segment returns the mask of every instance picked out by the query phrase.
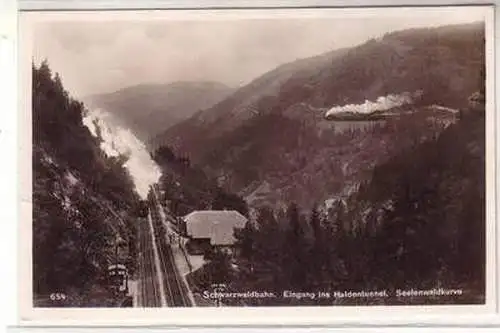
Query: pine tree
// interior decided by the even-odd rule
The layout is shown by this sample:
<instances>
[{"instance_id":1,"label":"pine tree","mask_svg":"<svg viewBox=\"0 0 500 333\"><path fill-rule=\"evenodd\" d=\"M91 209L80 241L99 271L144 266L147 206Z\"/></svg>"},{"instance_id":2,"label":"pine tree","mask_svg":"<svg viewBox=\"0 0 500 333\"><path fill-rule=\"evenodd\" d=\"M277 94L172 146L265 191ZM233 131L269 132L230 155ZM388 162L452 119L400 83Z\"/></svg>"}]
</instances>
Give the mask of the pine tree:
<instances>
[{"instance_id":1,"label":"pine tree","mask_svg":"<svg viewBox=\"0 0 500 333\"><path fill-rule=\"evenodd\" d=\"M243 229L235 229L234 235L236 239L236 245L239 250L239 256L244 259L248 261L251 266L255 258L255 245L256 231L251 221L247 221Z\"/></svg>"},{"instance_id":2,"label":"pine tree","mask_svg":"<svg viewBox=\"0 0 500 333\"><path fill-rule=\"evenodd\" d=\"M230 259L228 254L218 249L214 249L210 258L208 265L208 269L211 284L221 284L226 283L230 281L232 269L231 268L231 264Z\"/></svg>"},{"instance_id":3,"label":"pine tree","mask_svg":"<svg viewBox=\"0 0 500 333\"><path fill-rule=\"evenodd\" d=\"M325 231L323 228L321 218L317 209L315 205L311 212L310 221L310 225L313 232L313 242L310 253L310 266L311 268L309 272L310 277L309 278L310 281L315 280L322 276L324 263L326 254L325 251Z\"/></svg>"},{"instance_id":4,"label":"pine tree","mask_svg":"<svg viewBox=\"0 0 500 333\"><path fill-rule=\"evenodd\" d=\"M285 250L288 254L285 265L288 267L289 274L288 279L290 286L296 288L304 288L306 280L305 254L306 246L304 235L304 231L301 225L298 207L294 202L289 207L287 212L289 225Z\"/></svg>"}]
</instances>

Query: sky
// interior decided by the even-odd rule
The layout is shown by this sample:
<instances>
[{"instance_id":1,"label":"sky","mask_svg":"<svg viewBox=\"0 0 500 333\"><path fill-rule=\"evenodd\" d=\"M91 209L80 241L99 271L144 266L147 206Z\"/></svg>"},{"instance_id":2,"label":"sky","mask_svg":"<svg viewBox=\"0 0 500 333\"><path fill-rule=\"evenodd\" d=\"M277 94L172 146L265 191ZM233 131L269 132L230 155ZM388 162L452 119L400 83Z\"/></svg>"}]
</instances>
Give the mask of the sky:
<instances>
[{"instance_id":1,"label":"sky","mask_svg":"<svg viewBox=\"0 0 500 333\"><path fill-rule=\"evenodd\" d=\"M339 15L298 16L292 18L288 15L264 16L242 16L238 19L221 16L217 19L189 16L174 19L158 18L148 20L130 15L115 15L108 18L98 14L78 15L70 14L39 20L32 18L33 56L36 64L46 57L53 71L60 73L65 87L74 97L82 97L93 94L111 92L133 85L149 83L166 83L178 81L217 81L232 87L241 86L282 64L301 58L313 56L339 48L358 45L370 39L382 36L388 32L416 27L433 26L471 22L483 20L484 11L461 7L445 12L438 10L423 12L406 12L400 15L396 11L375 12Z\"/></svg>"}]
</instances>

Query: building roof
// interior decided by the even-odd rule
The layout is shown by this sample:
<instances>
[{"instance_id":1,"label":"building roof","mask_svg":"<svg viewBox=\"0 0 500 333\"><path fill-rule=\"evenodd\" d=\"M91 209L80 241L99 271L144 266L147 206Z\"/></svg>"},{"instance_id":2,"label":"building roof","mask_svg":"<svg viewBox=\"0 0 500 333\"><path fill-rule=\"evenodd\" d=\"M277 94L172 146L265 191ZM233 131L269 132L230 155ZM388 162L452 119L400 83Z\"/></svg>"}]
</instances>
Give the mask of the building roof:
<instances>
[{"instance_id":1,"label":"building roof","mask_svg":"<svg viewBox=\"0 0 500 333\"><path fill-rule=\"evenodd\" d=\"M247 222L247 218L238 212L233 210L229 211L219 211L208 210L204 211L194 211L187 215L183 218L186 223L186 228L187 234L193 238L210 238L210 243L213 245L231 245L235 243L234 234L234 228L243 228Z\"/></svg>"}]
</instances>

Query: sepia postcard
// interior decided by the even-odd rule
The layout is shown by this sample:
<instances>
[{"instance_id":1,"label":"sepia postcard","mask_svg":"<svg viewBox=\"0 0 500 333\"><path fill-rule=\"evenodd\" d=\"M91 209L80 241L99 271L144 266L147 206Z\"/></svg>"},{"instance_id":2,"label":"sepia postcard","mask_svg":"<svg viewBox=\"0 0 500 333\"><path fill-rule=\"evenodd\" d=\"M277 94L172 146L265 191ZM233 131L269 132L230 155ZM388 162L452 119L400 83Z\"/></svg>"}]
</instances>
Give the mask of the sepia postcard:
<instances>
[{"instance_id":1,"label":"sepia postcard","mask_svg":"<svg viewBox=\"0 0 500 333\"><path fill-rule=\"evenodd\" d=\"M22 320L87 323L127 322L185 324L326 322L375 314L398 320L400 314L423 316L485 314L495 312L495 168L493 64L493 8L487 6L463 7L322 9L24 12L20 13L19 62L21 74L20 148L21 196L20 300Z\"/></svg>"}]
</instances>

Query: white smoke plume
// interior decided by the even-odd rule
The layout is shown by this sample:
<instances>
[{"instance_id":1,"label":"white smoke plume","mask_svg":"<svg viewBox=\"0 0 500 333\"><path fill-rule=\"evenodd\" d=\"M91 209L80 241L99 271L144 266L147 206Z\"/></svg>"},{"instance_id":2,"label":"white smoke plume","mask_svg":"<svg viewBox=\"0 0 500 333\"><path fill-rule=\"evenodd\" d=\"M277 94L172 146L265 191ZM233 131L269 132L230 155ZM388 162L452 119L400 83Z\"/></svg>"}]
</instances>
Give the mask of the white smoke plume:
<instances>
[{"instance_id":1,"label":"white smoke plume","mask_svg":"<svg viewBox=\"0 0 500 333\"><path fill-rule=\"evenodd\" d=\"M99 133L102 139L101 148L108 156L112 156L127 155L128 159L124 166L127 168L135 184L137 193L145 200L149 190L149 186L157 182L161 175L160 167L153 161L144 145L131 131L116 124L110 114L102 110L96 109L88 112L83 119L83 123L90 131L97 138Z\"/></svg>"},{"instance_id":2,"label":"white smoke plume","mask_svg":"<svg viewBox=\"0 0 500 333\"><path fill-rule=\"evenodd\" d=\"M386 96L379 96L375 102L367 100L362 104L350 104L339 106L335 106L326 112L326 116L344 112L364 114L369 114L378 111L384 111L393 108L414 103L416 100L422 96L422 91L418 91L413 93L407 92L400 94L390 94Z\"/></svg>"}]
</instances>

